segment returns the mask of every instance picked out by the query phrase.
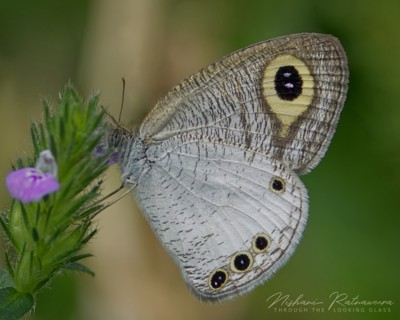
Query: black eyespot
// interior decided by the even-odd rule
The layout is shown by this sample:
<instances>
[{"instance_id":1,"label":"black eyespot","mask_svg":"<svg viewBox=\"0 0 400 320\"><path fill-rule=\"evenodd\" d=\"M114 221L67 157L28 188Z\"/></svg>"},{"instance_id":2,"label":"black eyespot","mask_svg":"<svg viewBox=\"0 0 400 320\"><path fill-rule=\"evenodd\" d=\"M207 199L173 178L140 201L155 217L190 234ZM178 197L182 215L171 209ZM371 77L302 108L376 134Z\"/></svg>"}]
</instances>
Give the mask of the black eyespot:
<instances>
[{"instance_id":1,"label":"black eyespot","mask_svg":"<svg viewBox=\"0 0 400 320\"><path fill-rule=\"evenodd\" d=\"M270 240L269 236L266 234L258 234L255 238L253 244L253 249L258 253L267 251L271 241Z\"/></svg>"},{"instance_id":2,"label":"black eyespot","mask_svg":"<svg viewBox=\"0 0 400 320\"><path fill-rule=\"evenodd\" d=\"M280 99L290 101L292 101L299 97L302 93L302 88L303 82L301 77L297 69L293 66L283 66L279 68L275 75L275 90Z\"/></svg>"},{"instance_id":3,"label":"black eyespot","mask_svg":"<svg viewBox=\"0 0 400 320\"><path fill-rule=\"evenodd\" d=\"M283 189L283 185L282 181L278 180L279 179L274 179L272 184L272 188L276 191L281 191Z\"/></svg>"},{"instance_id":4,"label":"black eyespot","mask_svg":"<svg viewBox=\"0 0 400 320\"><path fill-rule=\"evenodd\" d=\"M236 256L234 260L234 262L235 268L241 271L243 271L247 269L249 267L250 263L250 259L247 255L243 254L239 254L241 255Z\"/></svg>"},{"instance_id":5,"label":"black eyespot","mask_svg":"<svg viewBox=\"0 0 400 320\"><path fill-rule=\"evenodd\" d=\"M220 289L226 282L228 277L226 271L222 269L218 269L212 273L210 277L209 284L210 285L212 289L217 290L215 289Z\"/></svg>"},{"instance_id":6,"label":"black eyespot","mask_svg":"<svg viewBox=\"0 0 400 320\"><path fill-rule=\"evenodd\" d=\"M248 252L241 251L232 257L231 265L231 269L235 272L243 272L248 270L251 266L253 261L251 256Z\"/></svg>"},{"instance_id":7,"label":"black eyespot","mask_svg":"<svg viewBox=\"0 0 400 320\"><path fill-rule=\"evenodd\" d=\"M275 177L271 180L270 185L270 189L274 192L280 194L284 192L285 190L285 184L284 180L278 177Z\"/></svg>"}]
</instances>

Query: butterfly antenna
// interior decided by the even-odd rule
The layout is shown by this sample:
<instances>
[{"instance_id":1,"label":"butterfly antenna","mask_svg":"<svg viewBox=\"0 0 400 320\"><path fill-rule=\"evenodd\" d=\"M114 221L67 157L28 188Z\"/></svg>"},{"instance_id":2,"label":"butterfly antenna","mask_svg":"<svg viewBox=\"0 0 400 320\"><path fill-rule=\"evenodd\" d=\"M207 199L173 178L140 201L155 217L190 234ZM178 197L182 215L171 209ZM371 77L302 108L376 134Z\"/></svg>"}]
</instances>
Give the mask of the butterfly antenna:
<instances>
[{"instance_id":1,"label":"butterfly antenna","mask_svg":"<svg viewBox=\"0 0 400 320\"><path fill-rule=\"evenodd\" d=\"M126 82L124 77L122 77L122 94L121 105L118 119L118 123L120 123L122 115L122 114L124 103L125 94Z\"/></svg>"},{"instance_id":2,"label":"butterfly antenna","mask_svg":"<svg viewBox=\"0 0 400 320\"><path fill-rule=\"evenodd\" d=\"M102 110L106 113L107 117L109 118L116 128L119 128L127 134L129 135L130 134L130 130L121 125L121 120L124 103L125 97L125 93L126 83L125 78L122 78L122 94L121 105L119 113L118 120L113 117L103 106L101 106Z\"/></svg>"},{"instance_id":3,"label":"butterfly antenna","mask_svg":"<svg viewBox=\"0 0 400 320\"><path fill-rule=\"evenodd\" d=\"M113 122L116 127L120 127L120 125L118 121L103 107L105 106L100 106L100 107L104 112L107 116L108 119L112 121L110 122Z\"/></svg>"}]
</instances>

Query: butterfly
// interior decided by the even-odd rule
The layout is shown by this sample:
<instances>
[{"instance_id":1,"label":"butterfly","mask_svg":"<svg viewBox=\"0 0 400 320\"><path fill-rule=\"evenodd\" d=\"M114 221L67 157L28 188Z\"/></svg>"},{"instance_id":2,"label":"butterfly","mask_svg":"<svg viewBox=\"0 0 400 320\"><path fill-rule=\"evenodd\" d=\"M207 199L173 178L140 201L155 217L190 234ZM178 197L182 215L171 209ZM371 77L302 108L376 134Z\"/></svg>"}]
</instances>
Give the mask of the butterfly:
<instances>
[{"instance_id":1,"label":"butterfly","mask_svg":"<svg viewBox=\"0 0 400 320\"><path fill-rule=\"evenodd\" d=\"M143 121L137 133L130 132L117 125L111 125L107 140L108 148L117 150L122 182L126 186L132 186L133 195L159 240L178 265L189 288L199 299L211 301L222 301L247 293L268 279L287 262L299 242L306 225L308 210L308 193L299 176L312 170L325 154L334 133L346 98L349 74L346 55L339 41L331 35L305 33L286 36L258 43L231 53L183 81L161 99Z\"/></svg>"}]
</instances>

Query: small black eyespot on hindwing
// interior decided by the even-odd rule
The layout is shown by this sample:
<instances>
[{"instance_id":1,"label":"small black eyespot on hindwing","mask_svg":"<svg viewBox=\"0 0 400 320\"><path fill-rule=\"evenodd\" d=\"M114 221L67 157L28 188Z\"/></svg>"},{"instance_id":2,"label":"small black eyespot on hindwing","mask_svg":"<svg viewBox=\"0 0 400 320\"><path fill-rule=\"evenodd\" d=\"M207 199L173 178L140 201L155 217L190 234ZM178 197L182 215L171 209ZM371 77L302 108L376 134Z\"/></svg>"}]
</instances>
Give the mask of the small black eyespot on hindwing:
<instances>
[{"instance_id":1,"label":"small black eyespot on hindwing","mask_svg":"<svg viewBox=\"0 0 400 320\"><path fill-rule=\"evenodd\" d=\"M210 276L209 281L209 285L213 290L217 290L222 288L225 284L227 282L228 276L226 271L222 269L216 269Z\"/></svg>"},{"instance_id":2,"label":"small black eyespot on hindwing","mask_svg":"<svg viewBox=\"0 0 400 320\"><path fill-rule=\"evenodd\" d=\"M275 193L282 194L285 190L285 183L283 179L279 177L275 177L271 180L270 185L270 189Z\"/></svg>"},{"instance_id":3,"label":"small black eyespot on hindwing","mask_svg":"<svg viewBox=\"0 0 400 320\"><path fill-rule=\"evenodd\" d=\"M252 257L249 253L244 251L240 251L232 257L231 262L231 269L235 272L244 272L248 270L249 270L253 263L253 261Z\"/></svg>"},{"instance_id":4,"label":"small black eyespot on hindwing","mask_svg":"<svg viewBox=\"0 0 400 320\"><path fill-rule=\"evenodd\" d=\"M234 260L234 264L236 269L241 271L245 271L249 267L250 263L250 258L247 256L249 255L241 254L237 256L236 256Z\"/></svg>"},{"instance_id":5,"label":"small black eyespot on hindwing","mask_svg":"<svg viewBox=\"0 0 400 320\"><path fill-rule=\"evenodd\" d=\"M257 253L266 252L268 249L270 245L271 241L268 235L266 234L257 234L253 242L253 250Z\"/></svg>"},{"instance_id":6,"label":"small black eyespot on hindwing","mask_svg":"<svg viewBox=\"0 0 400 320\"><path fill-rule=\"evenodd\" d=\"M303 81L301 76L298 71L294 66L289 65L287 66L281 66L278 70L275 75L275 90L277 94L280 99L288 101L292 101L299 97L302 93Z\"/></svg>"}]
</instances>

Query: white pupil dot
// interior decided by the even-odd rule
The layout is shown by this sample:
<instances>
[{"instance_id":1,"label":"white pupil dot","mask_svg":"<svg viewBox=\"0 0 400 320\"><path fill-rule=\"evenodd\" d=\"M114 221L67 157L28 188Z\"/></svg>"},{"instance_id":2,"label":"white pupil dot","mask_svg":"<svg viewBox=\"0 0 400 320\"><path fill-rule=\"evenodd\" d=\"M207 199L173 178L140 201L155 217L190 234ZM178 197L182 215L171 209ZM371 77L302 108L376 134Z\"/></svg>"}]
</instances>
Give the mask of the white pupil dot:
<instances>
[{"instance_id":1,"label":"white pupil dot","mask_svg":"<svg viewBox=\"0 0 400 320\"><path fill-rule=\"evenodd\" d=\"M291 88L289 89L294 88L294 85L291 83L286 83L283 85L287 88Z\"/></svg>"}]
</instances>

